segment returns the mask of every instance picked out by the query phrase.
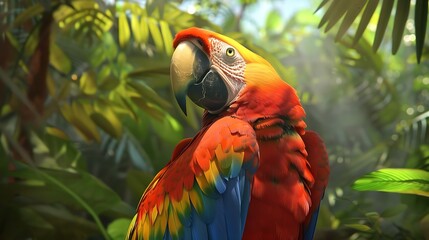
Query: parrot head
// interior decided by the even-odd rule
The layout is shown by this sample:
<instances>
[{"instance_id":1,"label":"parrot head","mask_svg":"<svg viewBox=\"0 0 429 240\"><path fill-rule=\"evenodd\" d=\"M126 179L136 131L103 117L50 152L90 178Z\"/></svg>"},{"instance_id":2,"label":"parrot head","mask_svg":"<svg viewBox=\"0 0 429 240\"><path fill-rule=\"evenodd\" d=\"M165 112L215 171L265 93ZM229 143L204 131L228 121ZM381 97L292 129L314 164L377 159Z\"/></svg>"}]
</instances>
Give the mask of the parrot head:
<instances>
[{"instance_id":1,"label":"parrot head","mask_svg":"<svg viewBox=\"0 0 429 240\"><path fill-rule=\"evenodd\" d=\"M245 71L248 65L254 62L262 63L272 69L271 65L266 60L250 51L234 40L230 38L214 32L197 28L189 28L178 33L175 38L173 44L175 48L171 61L170 72L173 88L178 104L186 115L186 95L199 106L214 114L221 112L237 98L250 80L245 78Z\"/></svg>"}]
</instances>

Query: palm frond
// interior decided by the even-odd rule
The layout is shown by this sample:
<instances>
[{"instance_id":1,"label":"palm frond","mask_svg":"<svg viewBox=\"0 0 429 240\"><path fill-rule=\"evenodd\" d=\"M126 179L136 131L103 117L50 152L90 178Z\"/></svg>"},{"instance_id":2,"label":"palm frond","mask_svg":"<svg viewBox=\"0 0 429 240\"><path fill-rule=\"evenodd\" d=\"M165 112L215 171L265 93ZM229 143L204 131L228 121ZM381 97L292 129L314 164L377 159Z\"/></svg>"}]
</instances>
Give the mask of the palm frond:
<instances>
[{"instance_id":1,"label":"palm frond","mask_svg":"<svg viewBox=\"0 0 429 240\"><path fill-rule=\"evenodd\" d=\"M354 22L359 23L354 33L354 43L356 44L362 37L365 30L373 17L378 15L378 20L372 45L374 51L378 50L384 38L390 19L394 18L393 23L393 27L391 35L392 40L391 49L392 53L396 54L399 48L409 16L409 12L413 7L415 12L414 16L416 43L416 53L417 61L420 62L424 49L424 45L427 25L428 9L428 0L417 0L414 6L410 0L352 0L348 1L338 0L324 0L317 9L318 10L324 7L325 11L318 28L325 27L325 32L330 31L337 23L342 22L337 31L336 41L342 40L342 38L353 25Z\"/></svg>"}]
</instances>

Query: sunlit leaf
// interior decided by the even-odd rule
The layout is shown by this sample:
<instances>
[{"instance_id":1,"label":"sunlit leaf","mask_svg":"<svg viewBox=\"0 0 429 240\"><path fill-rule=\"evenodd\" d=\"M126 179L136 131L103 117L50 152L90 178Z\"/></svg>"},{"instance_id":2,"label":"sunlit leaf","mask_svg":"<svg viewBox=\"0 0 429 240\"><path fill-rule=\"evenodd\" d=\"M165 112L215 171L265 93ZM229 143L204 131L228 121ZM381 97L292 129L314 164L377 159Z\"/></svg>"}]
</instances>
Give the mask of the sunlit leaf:
<instances>
[{"instance_id":1,"label":"sunlit leaf","mask_svg":"<svg viewBox=\"0 0 429 240\"><path fill-rule=\"evenodd\" d=\"M164 21L160 21L160 27L163 39L165 50L165 51L167 55L171 55L173 51L173 38L168 23Z\"/></svg>"},{"instance_id":2,"label":"sunlit leaf","mask_svg":"<svg viewBox=\"0 0 429 240\"><path fill-rule=\"evenodd\" d=\"M355 182L353 186L354 189L360 191L379 191L400 193L421 195L424 196L429 197L429 172L423 170L417 169L401 169L385 168L368 174L357 180Z\"/></svg>"},{"instance_id":3,"label":"sunlit leaf","mask_svg":"<svg viewBox=\"0 0 429 240\"><path fill-rule=\"evenodd\" d=\"M46 127L45 130L47 133L51 135L59 138L65 140L69 140L68 136L66 135L64 131L60 130L59 128L53 127Z\"/></svg>"},{"instance_id":4,"label":"sunlit leaf","mask_svg":"<svg viewBox=\"0 0 429 240\"><path fill-rule=\"evenodd\" d=\"M128 23L127 16L125 13L126 12L119 12L118 15L118 28L119 34L118 32L119 38L119 43L122 48L126 46L128 43L130 39L130 28Z\"/></svg>"},{"instance_id":5,"label":"sunlit leaf","mask_svg":"<svg viewBox=\"0 0 429 240\"><path fill-rule=\"evenodd\" d=\"M92 71L87 71L83 73L79 81L82 92L88 95L92 95L96 93L97 91L96 76L94 72Z\"/></svg>"},{"instance_id":6,"label":"sunlit leaf","mask_svg":"<svg viewBox=\"0 0 429 240\"><path fill-rule=\"evenodd\" d=\"M71 62L70 60L62 50L54 41L50 45L50 55L49 59L52 66L62 73L65 74L69 73L71 69Z\"/></svg>"},{"instance_id":7,"label":"sunlit leaf","mask_svg":"<svg viewBox=\"0 0 429 240\"><path fill-rule=\"evenodd\" d=\"M65 119L69 122L84 136L86 140L91 140L96 139L94 140L100 141L100 135L95 124L84 110L82 106L79 103L73 102L71 106L69 105L63 105L61 108L61 112Z\"/></svg>"},{"instance_id":8,"label":"sunlit leaf","mask_svg":"<svg viewBox=\"0 0 429 240\"><path fill-rule=\"evenodd\" d=\"M155 45L157 51L162 52L164 49L164 45L162 35L158 25L158 23L155 19L151 18L149 18L148 21L149 30Z\"/></svg>"},{"instance_id":9,"label":"sunlit leaf","mask_svg":"<svg viewBox=\"0 0 429 240\"><path fill-rule=\"evenodd\" d=\"M107 231L112 240L121 240L125 239L126 235L127 232L125 231L124 230L128 229L131 219L125 218L119 218L109 224Z\"/></svg>"},{"instance_id":10,"label":"sunlit leaf","mask_svg":"<svg viewBox=\"0 0 429 240\"><path fill-rule=\"evenodd\" d=\"M94 108L95 111L90 115L92 120L100 127L106 132L112 136L117 138L121 136L122 132L122 124L121 122L116 115L109 104L101 101L97 101Z\"/></svg>"},{"instance_id":11,"label":"sunlit leaf","mask_svg":"<svg viewBox=\"0 0 429 240\"><path fill-rule=\"evenodd\" d=\"M142 43L143 41L143 36L140 27L138 16L135 14L131 14L130 18L130 22L131 28L134 38L135 41L139 43Z\"/></svg>"}]
</instances>

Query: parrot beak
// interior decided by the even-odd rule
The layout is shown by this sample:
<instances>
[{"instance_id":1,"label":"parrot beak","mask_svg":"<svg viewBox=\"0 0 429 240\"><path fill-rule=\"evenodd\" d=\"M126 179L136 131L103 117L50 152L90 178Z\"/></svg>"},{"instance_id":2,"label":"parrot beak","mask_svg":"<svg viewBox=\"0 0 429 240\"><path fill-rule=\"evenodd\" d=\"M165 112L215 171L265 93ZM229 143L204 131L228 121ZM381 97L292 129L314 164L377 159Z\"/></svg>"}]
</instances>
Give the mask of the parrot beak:
<instances>
[{"instance_id":1,"label":"parrot beak","mask_svg":"<svg viewBox=\"0 0 429 240\"><path fill-rule=\"evenodd\" d=\"M204 108L211 112L219 111L225 106L228 98L228 90L222 78L215 70L211 69L211 64L207 55L198 44L196 41L188 40L179 43L174 52L172 57L170 69L170 75L174 94L179 105L186 116L186 96L190 96L188 97L199 106Z\"/></svg>"}]
</instances>

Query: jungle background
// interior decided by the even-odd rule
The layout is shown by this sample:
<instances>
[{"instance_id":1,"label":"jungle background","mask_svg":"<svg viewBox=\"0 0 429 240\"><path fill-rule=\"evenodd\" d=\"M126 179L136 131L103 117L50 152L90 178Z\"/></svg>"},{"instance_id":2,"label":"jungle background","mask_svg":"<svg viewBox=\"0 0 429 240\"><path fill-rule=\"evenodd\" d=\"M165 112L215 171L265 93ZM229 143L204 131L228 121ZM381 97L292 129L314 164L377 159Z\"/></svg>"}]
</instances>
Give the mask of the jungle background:
<instances>
[{"instance_id":1,"label":"jungle background","mask_svg":"<svg viewBox=\"0 0 429 240\"><path fill-rule=\"evenodd\" d=\"M429 129L429 54L427 36L428 0L307 0L303 1L279 0L175 0L118 1L76 0L0 0L0 239L123 239L142 192L153 177L168 161L175 145L181 138L193 136L199 128L202 110L188 102L188 117L181 113L172 95L169 79L169 66L174 35L182 29L194 26L210 29L234 38L272 63L284 80L296 88L307 113L308 128L319 132L327 145L331 167L330 182L320 209L316 239L429 239Z\"/></svg>"}]
</instances>

